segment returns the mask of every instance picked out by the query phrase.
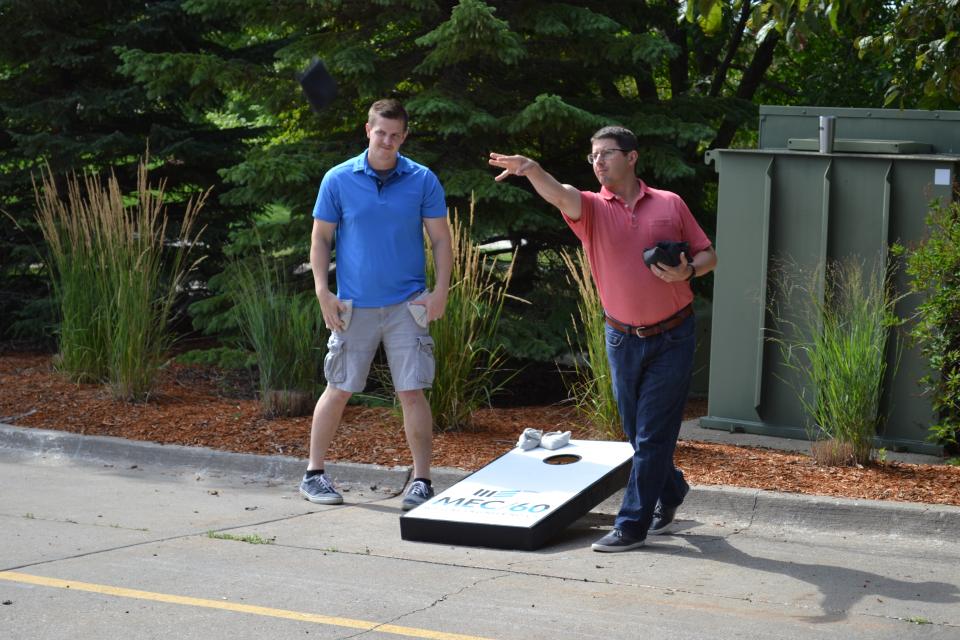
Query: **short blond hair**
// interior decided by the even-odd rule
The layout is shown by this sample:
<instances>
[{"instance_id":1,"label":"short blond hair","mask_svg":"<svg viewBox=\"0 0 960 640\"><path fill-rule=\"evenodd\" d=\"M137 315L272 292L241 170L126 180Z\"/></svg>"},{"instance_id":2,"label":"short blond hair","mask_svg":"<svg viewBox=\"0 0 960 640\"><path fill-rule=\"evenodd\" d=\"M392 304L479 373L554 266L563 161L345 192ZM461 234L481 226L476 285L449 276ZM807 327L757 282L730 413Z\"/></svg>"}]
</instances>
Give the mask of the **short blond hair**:
<instances>
[{"instance_id":1,"label":"short blond hair","mask_svg":"<svg viewBox=\"0 0 960 640\"><path fill-rule=\"evenodd\" d=\"M408 129L408 114L401 102L392 98L378 100L372 104L368 112L368 124L373 124L376 116L384 118L396 120L402 120L404 131Z\"/></svg>"}]
</instances>

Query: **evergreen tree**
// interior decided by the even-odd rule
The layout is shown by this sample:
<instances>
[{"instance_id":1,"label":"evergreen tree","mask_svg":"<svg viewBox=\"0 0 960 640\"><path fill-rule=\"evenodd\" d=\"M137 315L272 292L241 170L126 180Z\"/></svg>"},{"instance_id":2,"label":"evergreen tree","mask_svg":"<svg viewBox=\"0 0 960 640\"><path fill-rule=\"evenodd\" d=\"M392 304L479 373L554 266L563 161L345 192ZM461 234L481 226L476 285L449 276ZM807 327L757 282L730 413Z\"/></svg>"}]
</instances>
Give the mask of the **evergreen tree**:
<instances>
[{"instance_id":1,"label":"evergreen tree","mask_svg":"<svg viewBox=\"0 0 960 640\"><path fill-rule=\"evenodd\" d=\"M260 209L275 203L291 212L291 224L273 227L273 242L294 247L293 255L306 256L311 209L317 186L326 169L363 149L362 122L369 102L389 94L403 99L411 113L411 134L404 152L436 170L452 204L464 212L472 195L479 205L473 232L481 240L508 240L521 249L513 287L520 296L554 298L547 285L559 277L555 250L575 243L562 221L522 184L494 183L485 159L490 150L511 150L536 156L562 180L590 189L596 182L584 157L591 132L606 124L617 122L634 129L641 141L641 172L650 183L679 191L711 229L710 170L702 165L702 151L714 144L728 144L738 126L755 116L751 100L770 61L776 38L763 45L743 36L736 42L705 35L696 25L681 23L676 2L591 2L569 3L406 0L266 4L253 0L188 0L181 8L200 21L235 26L205 33L206 46L193 57L129 47L121 54L126 72L155 96L188 96L183 108L226 114L248 125L260 124L269 132L248 147L244 160L222 171L231 188L224 201ZM316 116L304 104L293 76L314 56L322 58L340 85L340 96L330 108Z\"/></svg>"},{"instance_id":2,"label":"evergreen tree","mask_svg":"<svg viewBox=\"0 0 960 640\"><path fill-rule=\"evenodd\" d=\"M218 168L236 163L241 136L251 135L249 129L226 126L180 108L176 95L150 97L141 86L119 73L117 47L132 46L190 50L197 42L196 24L172 0L137 3L105 0L97 3L53 0L4 0L0 2L0 165L0 206L8 215L0 217L0 337L21 336L36 337L55 323L45 283L45 273L36 266L43 251L34 221L33 177L47 164L55 175L87 171L115 171L122 184L134 185L137 160L148 148L154 165L153 178L168 180L168 191L175 204L182 204L190 194L213 186L215 192L204 212L204 241L215 255L225 236L225 228L240 216L238 209L217 202ZM180 214L175 208L169 212L174 221Z\"/></svg>"},{"instance_id":3,"label":"evergreen tree","mask_svg":"<svg viewBox=\"0 0 960 640\"><path fill-rule=\"evenodd\" d=\"M6 190L5 207L22 206L29 200L28 170L42 158L54 158L65 167L119 165L133 157L149 135L154 154L185 189L216 184L216 233L204 235L214 254L206 263L210 272L222 268L215 251L228 240L236 253L261 242L294 266L306 261L312 207L323 172L365 148L362 126L369 103L386 95L402 98L411 113L411 134L403 152L437 171L453 206L465 213L472 196L478 204L472 233L480 241L507 240L520 250L512 284L515 294L543 303L523 311L532 322L515 323L515 350L546 359L560 349L571 306L557 303L568 297L557 251L576 242L559 217L521 182L495 183L485 160L490 150L525 153L541 160L559 179L585 189L596 185L585 158L589 135L604 124L620 123L636 131L641 142L640 172L650 184L680 192L708 231L712 229L716 175L702 160L705 149L739 144L738 135L756 126L756 96L788 102L816 99L815 86L798 83L825 56L836 57L838 49L824 38L797 57L798 41L811 42L809 23L830 24L828 14L799 14L793 3L732 0L679 3L674 0L561 2L457 0L353 0L349 1L171 0L132 5L104 2L92 10L75 2L0 2L0 16L20 34L0 42L0 112L6 133L0 140L0 162L17 169L19 189ZM318 115L308 108L295 77L315 55L323 59L340 86L337 100ZM238 224L227 239L227 220L241 222L253 215L259 223L256 241ZM203 312L214 316L224 309L215 298ZM301 286L310 288L309 273L302 274ZM71 38L52 38L60 30Z\"/></svg>"}]
</instances>

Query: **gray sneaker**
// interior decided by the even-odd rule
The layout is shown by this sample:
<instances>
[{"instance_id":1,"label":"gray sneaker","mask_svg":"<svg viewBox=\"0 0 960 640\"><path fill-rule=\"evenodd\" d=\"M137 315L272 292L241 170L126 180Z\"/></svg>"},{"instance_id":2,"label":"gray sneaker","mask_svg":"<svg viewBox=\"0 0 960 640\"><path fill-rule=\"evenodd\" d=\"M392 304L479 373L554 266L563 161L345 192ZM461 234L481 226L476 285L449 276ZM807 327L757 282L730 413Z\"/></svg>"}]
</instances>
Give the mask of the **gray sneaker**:
<instances>
[{"instance_id":1,"label":"gray sneaker","mask_svg":"<svg viewBox=\"0 0 960 640\"><path fill-rule=\"evenodd\" d=\"M402 509L406 511L410 510L426 502L434 496L434 491L431 485L429 485L421 480L415 480L408 489L402 503Z\"/></svg>"},{"instance_id":2,"label":"gray sneaker","mask_svg":"<svg viewBox=\"0 0 960 640\"><path fill-rule=\"evenodd\" d=\"M315 504L324 504L331 505L343 503L343 497L334 487L333 483L327 478L325 474L320 474L307 478L305 477L300 484L299 491L304 498Z\"/></svg>"},{"instance_id":3,"label":"gray sneaker","mask_svg":"<svg viewBox=\"0 0 960 640\"><path fill-rule=\"evenodd\" d=\"M645 538L635 538L629 534L615 527L611 532L592 544L592 550L599 552L622 552L638 548L645 545Z\"/></svg>"}]
</instances>

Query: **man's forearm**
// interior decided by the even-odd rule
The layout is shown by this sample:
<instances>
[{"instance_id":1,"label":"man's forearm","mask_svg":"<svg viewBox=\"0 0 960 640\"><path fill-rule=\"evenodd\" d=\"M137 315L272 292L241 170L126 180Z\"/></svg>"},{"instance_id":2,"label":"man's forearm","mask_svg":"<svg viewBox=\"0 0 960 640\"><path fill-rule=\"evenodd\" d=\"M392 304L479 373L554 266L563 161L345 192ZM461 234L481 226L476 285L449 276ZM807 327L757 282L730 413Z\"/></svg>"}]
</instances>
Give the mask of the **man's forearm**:
<instances>
[{"instance_id":1,"label":"man's forearm","mask_svg":"<svg viewBox=\"0 0 960 640\"><path fill-rule=\"evenodd\" d=\"M453 260L451 242L445 239L442 241L432 244L432 249L434 257L435 269L435 283L434 290L446 294L449 290Z\"/></svg>"},{"instance_id":2,"label":"man's forearm","mask_svg":"<svg viewBox=\"0 0 960 640\"><path fill-rule=\"evenodd\" d=\"M324 292L329 292L329 272L331 252L330 246L321 240L314 239L311 245L310 258L310 263L315 285L315 290L318 295Z\"/></svg>"},{"instance_id":3,"label":"man's forearm","mask_svg":"<svg viewBox=\"0 0 960 640\"><path fill-rule=\"evenodd\" d=\"M524 174L528 179L538 194L549 203L562 210L566 200L570 197L566 186L558 181L538 163L533 161L531 166Z\"/></svg>"},{"instance_id":4,"label":"man's forearm","mask_svg":"<svg viewBox=\"0 0 960 640\"><path fill-rule=\"evenodd\" d=\"M522 176L528 179L539 196L573 220L578 220L581 214L580 207L580 192L570 185L562 184L540 166L538 162L525 156L517 155L506 155L491 151L488 163L504 170L493 179L501 181L512 175Z\"/></svg>"},{"instance_id":5,"label":"man's forearm","mask_svg":"<svg viewBox=\"0 0 960 640\"><path fill-rule=\"evenodd\" d=\"M717 263L717 256L714 249L711 248L700 252L694 256L690 263L693 267L697 276L700 277L714 270Z\"/></svg>"}]
</instances>

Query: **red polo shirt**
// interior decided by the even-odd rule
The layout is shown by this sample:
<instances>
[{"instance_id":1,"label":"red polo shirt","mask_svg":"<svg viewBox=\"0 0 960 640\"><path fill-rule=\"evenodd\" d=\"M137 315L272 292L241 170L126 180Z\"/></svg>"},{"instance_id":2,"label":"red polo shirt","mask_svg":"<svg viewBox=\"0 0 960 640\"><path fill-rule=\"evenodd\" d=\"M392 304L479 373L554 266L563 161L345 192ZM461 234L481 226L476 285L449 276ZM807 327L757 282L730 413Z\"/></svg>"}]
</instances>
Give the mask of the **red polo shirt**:
<instances>
[{"instance_id":1,"label":"red polo shirt","mask_svg":"<svg viewBox=\"0 0 960 640\"><path fill-rule=\"evenodd\" d=\"M625 324L643 326L655 324L668 318L692 302L693 295L688 282L667 283L655 276L643 261L643 251L661 241L687 241L690 246L689 260L698 253L710 247L711 243L681 198L672 192L650 188L639 179L640 195L632 211L624 201L604 187L598 192L581 192L581 218L575 221L564 215L565 220L583 244L603 306L609 316Z\"/></svg>"}]
</instances>

